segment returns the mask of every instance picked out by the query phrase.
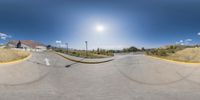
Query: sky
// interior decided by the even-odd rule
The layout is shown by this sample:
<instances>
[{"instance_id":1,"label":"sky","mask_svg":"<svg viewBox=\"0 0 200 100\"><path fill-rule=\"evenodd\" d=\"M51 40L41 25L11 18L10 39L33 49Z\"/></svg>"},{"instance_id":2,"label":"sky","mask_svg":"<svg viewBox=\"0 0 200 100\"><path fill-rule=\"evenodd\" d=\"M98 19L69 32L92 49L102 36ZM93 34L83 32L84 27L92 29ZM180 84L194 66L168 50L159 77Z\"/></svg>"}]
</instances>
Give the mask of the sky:
<instances>
[{"instance_id":1,"label":"sky","mask_svg":"<svg viewBox=\"0 0 200 100\"><path fill-rule=\"evenodd\" d=\"M112 49L118 49L131 46L135 46L139 48L143 47L148 48L158 47L171 44L200 44L200 1L196 0L0 0L0 42L3 43L12 40L34 40L45 44L58 45L58 44L64 47L67 42L70 48L81 49L85 49L85 41L88 41L88 48L91 49L101 48ZM104 29L100 31L96 28L100 26Z\"/></svg>"}]
</instances>

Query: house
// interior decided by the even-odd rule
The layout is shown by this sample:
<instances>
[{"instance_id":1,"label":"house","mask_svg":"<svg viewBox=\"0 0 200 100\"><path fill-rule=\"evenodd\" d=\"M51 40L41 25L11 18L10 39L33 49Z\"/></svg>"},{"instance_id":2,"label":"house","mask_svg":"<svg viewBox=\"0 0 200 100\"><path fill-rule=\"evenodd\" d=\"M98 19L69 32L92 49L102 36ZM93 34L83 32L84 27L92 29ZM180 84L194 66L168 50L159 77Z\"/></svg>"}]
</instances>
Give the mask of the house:
<instances>
[{"instance_id":1,"label":"house","mask_svg":"<svg viewBox=\"0 0 200 100\"><path fill-rule=\"evenodd\" d=\"M8 47L20 49L27 51L43 51L47 50L47 48L44 44L31 40L11 40L13 41L9 41L7 45L8 45Z\"/></svg>"}]
</instances>

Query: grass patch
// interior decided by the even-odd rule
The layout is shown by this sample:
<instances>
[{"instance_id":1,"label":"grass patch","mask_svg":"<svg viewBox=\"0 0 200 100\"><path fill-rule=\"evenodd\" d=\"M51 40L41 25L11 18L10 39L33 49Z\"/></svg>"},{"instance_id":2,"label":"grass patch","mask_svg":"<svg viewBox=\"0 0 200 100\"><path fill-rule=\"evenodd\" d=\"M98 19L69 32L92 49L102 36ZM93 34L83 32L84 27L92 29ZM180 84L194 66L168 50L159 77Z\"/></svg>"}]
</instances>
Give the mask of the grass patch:
<instances>
[{"instance_id":1,"label":"grass patch","mask_svg":"<svg viewBox=\"0 0 200 100\"><path fill-rule=\"evenodd\" d=\"M112 56L110 55L98 54L91 52L87 52L87 56L85 52L86 51L71 51L73 52L68 52L69 55L78 57L87 58L92 58L90 59L99 58L104 58ZM66 52L66 54L67 54L67 53Z\"/></svg>"},{"instance_id":2,"label":"grass patch","mask_svg":"<svg viewBox=\"0 0 200 100\"><path fill-rule=\"evenodd\" d=\"M56 48L55 50L54 48L54 51L66 54L73 56L85 58L95 59L96 58L105 58L114 56L114 53L108 50L104 50L94 51L96 50L88 51L86 56L86 51L84 50L68 50L68 51L65 49L60 48Z\"/></svg>"},{"instance_id":3,"label":"grass patch","mask_svg":"<svg viewBox=\"0 0 200 100\"><path fill-rule=\"evenodd\" d=\"M19 50L5 49L0 49L0 63L9 62L10 62L21 59L28 57L30 54L27 52L19 51Z\"/></svg>"}]
</instances>

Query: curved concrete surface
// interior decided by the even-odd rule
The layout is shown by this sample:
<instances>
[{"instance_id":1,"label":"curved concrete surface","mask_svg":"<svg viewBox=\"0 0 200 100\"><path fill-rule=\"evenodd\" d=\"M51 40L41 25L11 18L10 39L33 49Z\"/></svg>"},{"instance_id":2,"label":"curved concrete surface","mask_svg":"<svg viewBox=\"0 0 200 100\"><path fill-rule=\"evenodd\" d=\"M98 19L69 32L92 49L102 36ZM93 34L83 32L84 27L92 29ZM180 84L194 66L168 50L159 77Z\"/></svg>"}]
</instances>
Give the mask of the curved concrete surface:
<instances>
[{"instance_id":1,"label":"curved concrete surface","mask_svg":"<svg viewBox=\"0 0 200 100\"><path fill-rule=\"evenodd\" d=\"M5 68L10 66L0 66L0 70L5 70L0 72L1 76L0 82L4 84L0 84L0 99L3 100L47 100L199 100L200 96L199 94L200 90L200 65L188 65L174 63L156 59L139 54L117 55L114 61L98 64L84 64L72 62L65 59L55 54L46 52L42 53L34 53L33 55L34 57L29 61L12 66L16 70L12 70L12 68ZM49 58L50 66L46 66L44 60L42 59ZM2 77L9 74L13 73L12 76L6 76L8 79ZM4 85L7 84L12 84L18 84L16 85Z\"/></svg>"},{"instance_id":2,"label":"curved concrete surface","mask_svg":"<svg viewBox=\"0 0 200 100\"><path fill-rule=\"evenodd\" d=\"M59 63L59 61L57 60L61 59L61 58L53 54L49 53L34 53L33 51L32 56L32 57L27 60L26 60L22 62L15 63L5 64L0 65L0 85L17 85L31 83L39 80L48 74L49 71L51 71L51 67L55 65L55 63ZM45 59L49 59L47 60L51 61L51 65L47 65L45 61Z\"/></svg>"},{"instance_id":3,"label":"curved concrete surface","mask_svg":"<svg viewBox=\"0 0 200 100\"><path fill-rule=\"evenodd\" d=\"M153 59L150 57L145 56L141 54L137 55L129 55L119 59L118 60L115 64L116 68L117 67L121 74L122 74L129 79L135 82L142 83L140 84L155 85L164 85L174 83L182 80L186 77L187 77L196 71L196 69L200 67L200 65L179 64L165 61L166 60Z\"/></svg>"}]
</instances>

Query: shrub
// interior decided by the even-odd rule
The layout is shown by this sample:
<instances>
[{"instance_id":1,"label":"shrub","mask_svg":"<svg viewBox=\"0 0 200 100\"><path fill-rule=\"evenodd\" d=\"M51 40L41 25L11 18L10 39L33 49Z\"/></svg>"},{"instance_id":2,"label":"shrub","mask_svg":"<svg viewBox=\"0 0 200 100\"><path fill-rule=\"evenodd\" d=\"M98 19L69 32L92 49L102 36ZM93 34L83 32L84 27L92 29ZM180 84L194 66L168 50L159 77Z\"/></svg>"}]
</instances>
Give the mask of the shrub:
<instances>
[{"instance_id":1,"label":"shrub","mask_svg":"<svg viewBox=\"0 0 200 100\"><path fill-rule=\"evenodd\" d=\"M159 50L158 55L159 56L167 56L167 52L164 50Z\"/></svg>"}]
</instances>

